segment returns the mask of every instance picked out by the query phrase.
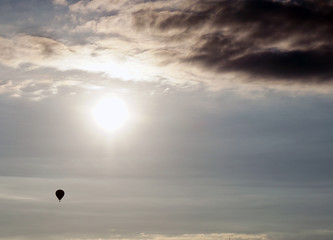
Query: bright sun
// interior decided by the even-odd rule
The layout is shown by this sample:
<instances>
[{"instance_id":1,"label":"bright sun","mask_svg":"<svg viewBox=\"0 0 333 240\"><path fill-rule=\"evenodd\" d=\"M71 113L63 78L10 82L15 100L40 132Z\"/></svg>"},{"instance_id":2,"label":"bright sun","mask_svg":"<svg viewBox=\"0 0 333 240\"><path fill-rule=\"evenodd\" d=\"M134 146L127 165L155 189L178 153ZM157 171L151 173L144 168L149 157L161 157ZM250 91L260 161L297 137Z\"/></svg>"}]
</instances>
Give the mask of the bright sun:
<instances>
[{"instance_id":1,"label":"bright sun","mask_svg":"<svg viewBox=\"0 0 333 240\"><path fill-rule=\"evenodd\" d=\"M109 98L105 98L101 99L93 109L92 113L95 120L100 126L109 131L113 131L119 128L128 120L129 114L128 109L124 101L118 98L112 97L107 97Z\"/></svg>"}]
</instances>

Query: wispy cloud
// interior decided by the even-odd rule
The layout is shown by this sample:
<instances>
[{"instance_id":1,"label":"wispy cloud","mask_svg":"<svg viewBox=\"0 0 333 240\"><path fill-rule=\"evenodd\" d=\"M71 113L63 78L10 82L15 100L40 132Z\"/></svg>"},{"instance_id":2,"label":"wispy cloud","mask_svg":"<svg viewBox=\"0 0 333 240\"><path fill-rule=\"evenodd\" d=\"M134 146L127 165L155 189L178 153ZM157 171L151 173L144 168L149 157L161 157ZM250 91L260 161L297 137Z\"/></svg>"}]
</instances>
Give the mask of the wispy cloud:
<instances>
[{"instance_id":1,"label":"wispy cloud","mask_svg":"<svg viewBox=\"0 0 333 240\"><path fill-rule=\"evenodd\" d=\"M12 39L0 37L0 48L2 51L0 58L0 62L4 65L13 67L17 67L21 64L27 63L32 64L43 66L51 63L51 64L64 57L64 56L68 57L74 52L71 50L61 42L48 38L36 36L24 35L20 35ZM65 65L65 62L62 64Z\"/></svg>"},{"instance_id":2,"label":"wispy cloud","mask_svg":"<svg viewBox=\"0 0 333 240\"><path fill-rule=\"evenodd\" d=\"M305 86L320 88L320 85L331 86L333 75L333 55L330 41L332 29L330 22L330 15L333 10L333 6L329 2L321 3L314 1L273 1L267 0L245 1L149 1L103 1L95 0L90 2L80 1L71 5L70 9L72 16L76 16L73 27L73 32L94 34L101 43L109 42L109 46L113 46L113 41L124 41L118 48L125 56L129 55L140 62L145 58L144 65L158 66L164 70L158 72L171 82L201 82L219 88L242 83L260 83L267 87L282 89L284 85L297 84L296 90ZM200 73L204 73L204 79Z\"/></svg>"},{"instance_id":3,"label":"wispy cloud","mask_svg":"<svg viewBox=\"0 0 333 240\"><path fill-rule=\"evenodd\" d=\"M102 0L82 1L82 0L70 5L70 11L75 12L86 14L92 12L96 13L97 12L108 12L117 10L121 7L125 5L128 1L114 0Z\"/></svg>"},{"instance_id":4,"label":"wispy cloud","mask_svg":"<svg viewBox=\"0 0 333 240\"><path fill-rule=\"evenodd\" d=\"M133 13L134 23L139 29L149 29L157 34L168 34L175 41L182 43L182 34L187 34L193 38L189 53L184 52L178 57L178 61L196 64L221 74L232 72L238 74L247 73L247 81L255 81L259 79L263 81L272 80L306 83L312 82L323 83L332 81L333 54L330 40L332 35L331 15L333 11L333 6L329 2L307 1L298 2L292 1L277 1L258 0L254 1L197 1L185 9L164 9L152 8L142 9Z\"/></svg>"},{"instance_id":5,"label":"wispy cloud","mask_svg":"<svg viewBox=\"0 0 333 240\"><path fill-rule=\"evenodd\" d=\"M54 5L58 5L67 6L69 3L68 4L67 0L52 0L52 1Z\"/></svg>"},{"instance_id":6,"label":"wispy cloud","mask_svg":"<svg viewBox=\"0 0 333 240\"><path fill-rule=\"evenodd\" d=\"M39 201L39 199L35 198L36 197L26 196L16 195L4 194L0 194L0 199L5 200L22 201Z\"/></svg>"},{"instance_id":7,"label":"wispy cloud","mask_svg":"<svg viewBox=\"0 0 333 240\"><path fill-rule=\"evenodd\" d=\"M30 68L43 67L52 67L62 71L71 70L82 70L88 72L97 72L104 73L112 77L124 80L154 80L152 76L154 69L148 70L150 67L143 64L130 56L125 55L114 46L106 47L107 42L99 41L95 43L83 45L74 45L68 46L60 42L50 38L26 35L22 35L14 38L15 39L0 38L0 48L4 50L0 58L0 62L4 65L16 68L29 63ZM126 44L116 40L111 42L119 47Z\"/></svg>"},{"instance_id":8,"label":"wispy cloud","mask_svg":"<svg viewBox=\"0 0 333 240\"><path fill-rule=\"evenodd\" d=\"M265 234L251 234L229 233L224 233L202 234L188 234L172 235L152 234L148 234L142 233L139 235L130 237L126 237L121 235L111 235L107 238L69 238L72 240L104 240L108 239L117 240L230 240L236 240L234 239L241 240L273 240ZM117 231L115 228L111 231ZM70 239L65 237L64 237L66 239Z\"/></svg>"},{"instance_id":9,"label":"wispy cloud","mask_svg":"<svg viewBox=\"0 0 333 240\"><path fill-rule=\"evenodd\" d=\"M269 240L269 239L266 234L247 234L227 233L215 233L211 234L185 234L173 236L162 235L158 235L142 234L141 235L138 239L151 240L204 240L202 239L209 240L226 240L230 239L249 240ZM127 239L130 240L132 239Z\"/></svg>"},{"instance_id":10,"label":"wispy cloud","mask_svg":"<svg viewBox=\"0 0 333 240\"><path fill-rule=\"evenodd\" d=\"M330 41L333 29L330 23L330 15L333 11L333 6L329 2L321 3L314 1L274 1L266 0L244 1L119 1L115 0L105 1L99 0L70 2L57 0L52 3L58 5L68 5L67 12L62 8L54 22L61 25L64 18L67 22L57 29L55 24L44 34L19 34L13 37L0 37L1 61L3 65L15 68L28 64L35 67L50 67L61 71L78 70L89 72L103 73L111 78L117 78L122 80L147 81L153 82L162 80L171 84L202 84L211 89L254 89L273 88L277 90L330 92L333 76L333 56L332 45Z\"/></svg>"}]
</instances>

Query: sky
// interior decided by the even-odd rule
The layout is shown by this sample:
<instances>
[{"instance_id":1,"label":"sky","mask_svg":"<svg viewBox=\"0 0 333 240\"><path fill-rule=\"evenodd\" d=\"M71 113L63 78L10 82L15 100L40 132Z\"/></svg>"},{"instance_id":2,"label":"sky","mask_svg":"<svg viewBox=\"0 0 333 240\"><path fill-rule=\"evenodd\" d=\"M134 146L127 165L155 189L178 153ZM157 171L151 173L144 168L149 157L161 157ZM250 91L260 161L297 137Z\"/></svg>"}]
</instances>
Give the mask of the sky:
<instances>
[{"instance_id":1,"label":"sky","mask_svg":"<svg viewBox=\"0 0 333 240\"><path fill-rule=\"evenodd\" d=\"M333 240L333 164L332 159L333 123L333 2L327 0L59 0L0 0L0 240L232 240ZM115 99L121 102L120 110L111 113L111 118L96 115L96 106L100 106L104 99ZM126 119L118 129L110 130L97 123L99 119L111 121L126 111ZM64 189L65 195L60 204L54 194L57 189ZM111 110L108 104L101 112Z\"/></svg>"}]
</instances>

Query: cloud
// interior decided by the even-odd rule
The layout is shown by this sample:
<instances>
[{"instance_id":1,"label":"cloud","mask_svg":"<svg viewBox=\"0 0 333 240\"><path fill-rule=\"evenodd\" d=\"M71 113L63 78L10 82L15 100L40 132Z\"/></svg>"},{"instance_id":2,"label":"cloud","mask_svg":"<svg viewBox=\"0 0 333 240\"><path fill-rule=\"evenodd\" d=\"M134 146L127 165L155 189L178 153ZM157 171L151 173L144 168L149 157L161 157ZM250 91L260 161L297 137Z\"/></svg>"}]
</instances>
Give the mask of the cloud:
<instances>
[{"instance_id":1,"label":"cloud","mask_svg":"<svg viewBox=\"0 0 333 240\"><path fill-rule=\"evenodd\" d=\"M31 68L46 67L55 68L62 71L71 70L80 70L88 72L103 73L107 75L111 78L119 78L123 80L127 80L154 81L154 75L158 74L151 66L147 65L143 62L138 61L127 54L124 54L128 48L126 39L116 38L109 41L98 41L91 43L80 45L66 45L59 41L50 38L26 35L20 35L12 39L6 38L0 38L0 50L3 50L3 54L0 57L0 63L6 66L17 68L29 64Z\"/></svg>"},{"instance_id":2,"label":"cloud","mask_svg":"<svg viewBox=\"0 0 333 240\"><path fill-rule=\"evenodd\" d=\"M0 199L3 200L20 201L38 201L38 199L33 197L27 196L12 195L4 194L0 194Z\"/></svg>"},{"instance_id":3,"label":"cloud","mask_svg":"<svg viewBox=\"0 0 333 240\"><path fill-rule=\"evenodd\" d=\"M121 24L120 22L121 20L117 15L113 16L102 17L96 20L91 20L87 21L80 25L77 25L74 30L76 32L86 32L90 33L92 32L96 34L108 34L113 33L117 34L120 33Z\"/></svg>"},{"instance_id":4,"label":"cloud","mask_svg":"<svg viewBox=\"0 0 333 240\"><path fill-rule=\"evenodd\" d=\"M116 239L123 240L133 240L137 239L144 240L203 240L201 239L210 240L226 240L230 239L249 240L269 240L268 236L265 234L247 234L227 233L223 233L201 234L184 234L171 236L165 235L151 234L147 234L141 233L140 235L135 238L118 238Z\"/></svg>"},{"instance_id":5,"label":"cloud","mask_svg":"<svg viewBox=\"0 0 333 240\"><path fill-rule=\"evenodd\" d=\"M2 52L0 61L3 65L15 68L28 64L34 68L43 67L54 68L61 71L76 70L88 72L102 73L112 78L139 81L160 81L181 85L204 85L211 89L229 88L228 89L273 88L281 90L329 92L333 81L333 46L331 42L333 28L330 23L333 7L330 2L306 1L275 1L271 0L237 1L176 1L172 0L162 1L111 1L94 0L86 1L68 2L68 12L64 19L71 20L65 23L60 21L62 15L58 15L59 24L64 24L63 28L49 30L53 34L22 34L8 37L0 36L0 48ZM65 1L54 1L53 4L65 4Z\"/></svg>"},{"instance_id":6,"label":"cloud","mask_svg":"<svg viewBox=\"0 0 333 240\"><path fill-rule=\"evenodd\" d=\"M2 53L0 57L0 63L8 66L17 67L21 64L26 63L39 64L43 65L43 63L60 58L60 57L68 54L72 51L62 43L58 41L48 38L36 36L24 35L19 35L12 39L0 37L0 49Z\"/></svg>"},{"instance_id":7,"label":"cloud","mask_svg":"<svg viewBox=\"0 0 333 240\"><path fill-rule=\"evenodd\" d=\"M113 11L118 9L128 1L116 0L100 0L82 1L82 0L70 5L70 11L75 12L83 13L96 12L108 12Z\"/></svg>"},{"instance_id":8,"label":"cloud","mask_svg":"<svg viewBox=\"0 0 333 240\"><path fill-rule=\"evenodd\" d=\"M187 239L196 240L202 239L213 240L226 240L230 238L234 238L242 240L268 240L267 235L263 234L246 234L226 233L215 233L211 234L184 234L176 236L153 235L148 235L142 234L142 238L149 240L189 240Z\"/></svg>"},{"instance_id":9,"label":"cloud","mask_svg":"<svg viewBox=\"0 0 333 240\"><path fill-rule=\"evenodd\" d=\"M252 81L259 79L264 80L274 80L290 82L307 83L311 82L320 83L333 82L333 46L331 41L333 30L332 20L333 6L329 1L322 2L314 1L277 1L265 0L243 1L207 1L195 1L192 5L184 3L185 9L171 9L147 8L133 12L133 21L136 28L141 31L148 29L154 33L163 36L168 36L179 43L179 49L183 46L183 39L178 38L185 33L193 39L190 47L190 52L184 51L178 58L172 60L193 64L218 73L222 78L224 74L231 73L242 75L246 74L245 80Z\"/></svg>"},{"instance_id":10,"label":"cloud","mask_svg":"<svg viewBox=\"0 0 333 240\"><path fill-rule=\"evenodd\" d=\"M68 4L67 0L53 0L53 4L56 5L67 6Z\"/></svg>"},{"instance_id":11,"label":"cloud","mask_svg":"<svg viewBox=\"0 0 333 240\"><path fill-rule=\"evenodd\" d=\"M301 51L297 50L285 52L275 51L267 51L260 53L255 53L247 55L231 61L227 63L218 70L222 71L229 70L244 71L253 74L266 77L274 77L290 81L295 81L295 79L304 82L310 81L319 82L325 82L332 81L333 73L333 51L323 51L319 49L315 50Z\"/></svg>"}]
</instances>

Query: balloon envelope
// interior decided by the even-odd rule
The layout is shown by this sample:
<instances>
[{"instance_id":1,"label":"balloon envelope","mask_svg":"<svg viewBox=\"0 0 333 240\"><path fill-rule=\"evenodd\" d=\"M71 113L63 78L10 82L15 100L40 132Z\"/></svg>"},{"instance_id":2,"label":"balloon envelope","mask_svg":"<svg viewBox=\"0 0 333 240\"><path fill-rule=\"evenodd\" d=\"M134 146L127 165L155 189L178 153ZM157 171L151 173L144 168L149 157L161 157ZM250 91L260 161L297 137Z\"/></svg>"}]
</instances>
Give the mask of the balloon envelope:
<instances>
[{"instance_id":1,"label":"balloon envelope","mask_svg":"<svg viewBox=\"0 0 333 240\"><path fill-rule=\"evenodd\" d=\"M66 193L62 190L60 189L56 191L55 193L56 197L59 199L59 203L60 201L63 197L65 194Z\"/></svg>"}]
</instances>

